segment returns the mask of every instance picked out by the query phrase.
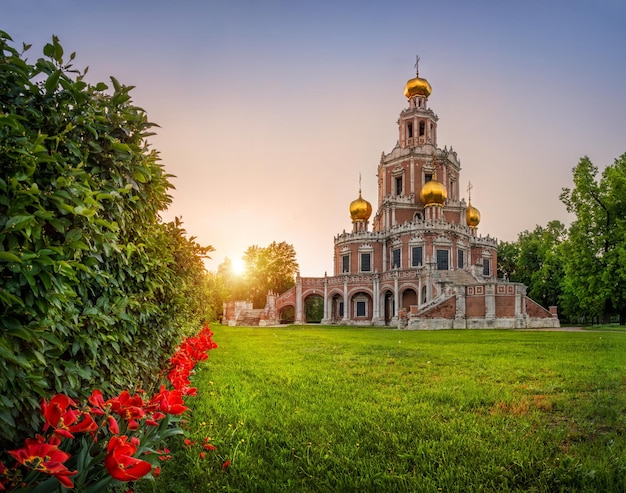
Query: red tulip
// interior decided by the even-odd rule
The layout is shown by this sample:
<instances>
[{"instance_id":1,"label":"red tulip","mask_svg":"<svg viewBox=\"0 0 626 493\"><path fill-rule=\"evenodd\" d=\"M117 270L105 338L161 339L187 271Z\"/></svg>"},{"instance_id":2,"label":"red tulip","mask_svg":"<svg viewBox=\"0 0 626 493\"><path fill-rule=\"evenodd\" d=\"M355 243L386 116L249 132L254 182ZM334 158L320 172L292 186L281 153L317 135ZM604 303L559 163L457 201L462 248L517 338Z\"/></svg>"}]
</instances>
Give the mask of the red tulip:
<instances>
[{"instance_id":1,"label":"red tulip","mask_svg":"<svg viewBox=\"0 0 626 493\"><path fill-rule=\"evenodd\" d=\"M67 438L74 438L74 433L95 432L98 427L90 414L76 409L76 404L68 396L61 394L57 394L51 398L49 403L44 397L41 406L41 410L45 420L44 431L51 427L55 428L54 433Z\"/></svg>"},{"instance_id":2,"label":"red tulip","mask_svg":"<svg viewBox=\"0 0 626 493\"><path fill-rule=\"evenodd\" d=\"M62 485L69 488L73 488L73 481L68 477L77 474L77 471L70 471L63 463L72 456L62 451L55 445L43 442L43 440L40 436L38 440L30 439L26 439L24 447L17 450L7 451L18 462L27 468L48 474L57 478Z\"/></svg>"},{"instance_id":3,"label":"red tulip","mask_svg":"<svg viewBox=\"0 0 626 493\"><path fill-rule=\"evenodd\" d=\"M139 479L146 475L151 471L152 467L150 463L133 457L137 448L135 444L128 441L128 436L115 436L111 438L107 447L107 454L104 460L105 467L111 476L115 479L122 481L134 481Z\"/></svg>"}]
</instances>

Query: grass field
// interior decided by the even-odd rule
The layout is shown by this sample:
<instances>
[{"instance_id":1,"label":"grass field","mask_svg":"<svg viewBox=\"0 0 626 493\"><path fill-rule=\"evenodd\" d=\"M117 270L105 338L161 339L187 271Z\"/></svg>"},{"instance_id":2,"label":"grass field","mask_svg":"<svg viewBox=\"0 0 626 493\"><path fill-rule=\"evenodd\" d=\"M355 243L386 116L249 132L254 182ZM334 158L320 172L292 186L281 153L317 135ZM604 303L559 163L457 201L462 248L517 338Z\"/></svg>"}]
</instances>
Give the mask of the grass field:
<instances>
[{"instance_id":1,"label":"grass field","mask_svg":"<svg viewBox=\"0 0 626 493\"><path fill-rule=\"evenodd\" d=\"M603 491L626 492L626 334L622 332L549 332L497 330L403 331L386 329L309 326L302 327L252 328L214 326L216 348L195 378L199 396L191 400L192 411L186 436L198 443L187 448L181 441L173 446L174 460L164 463L161 478L141 491L178 492L344 492ZM206 437L218 448L199 457Z\"/></svg>"}]
</instances>

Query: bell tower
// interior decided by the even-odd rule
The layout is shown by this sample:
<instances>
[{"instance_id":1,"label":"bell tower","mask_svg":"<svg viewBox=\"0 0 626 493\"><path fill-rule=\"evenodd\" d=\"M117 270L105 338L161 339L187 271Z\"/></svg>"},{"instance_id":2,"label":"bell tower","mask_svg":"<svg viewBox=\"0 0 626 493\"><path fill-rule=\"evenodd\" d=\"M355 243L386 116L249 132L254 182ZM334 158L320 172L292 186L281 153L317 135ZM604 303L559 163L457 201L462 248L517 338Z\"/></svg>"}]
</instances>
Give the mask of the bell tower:
<instances>
[{"instance_id":1,"label":"bell tower","mask_svg":"<svg viewBox=\"0 0 626 493\"><path fill-rule=\"evenodd\" d=\"M399 144L401 148L410 148L429 145L435 148L437 147L437 138L436 133L438 117L434 113L427 105L428 98L432 92L432 88L427 80L419 77L419 56L416 56L416 77L407 81L404 89L404 93L408 100L409 106L407 109L403 110L398 121L399 129Z\"/></svg>"}]
</instances>

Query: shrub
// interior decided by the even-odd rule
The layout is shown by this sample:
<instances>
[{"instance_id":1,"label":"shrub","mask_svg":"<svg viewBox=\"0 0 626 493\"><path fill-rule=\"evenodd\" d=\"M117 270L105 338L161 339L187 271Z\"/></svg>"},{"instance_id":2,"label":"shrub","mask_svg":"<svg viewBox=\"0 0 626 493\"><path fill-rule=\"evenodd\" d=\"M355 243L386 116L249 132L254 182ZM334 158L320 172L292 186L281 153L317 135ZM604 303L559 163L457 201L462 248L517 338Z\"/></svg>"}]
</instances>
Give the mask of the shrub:
<instances>
[{"instance_id":1,"label":"shrub","mask_svg":"<svg viewBox=\"0 0 626 493\"><path fill-rule=\"evenodd\" d=\"M189 379L196 365L208 357L208 352L216 347L209 327L205 326L198 334L185 340L170 360L168 379L172 390L163 385L150 398L141 391L131 395L126 389L117 396L106 400L99 389L94 390L82 407L62 393L42 400L41 411L43 418L42 434L26 439L22 447L8 452L12 460L6 464L0 461L0 490L40 493L62 491L69 488L84 492L97 493L111 490L115 486L143 479L156 479L160 473L160 461L172 459L166 442L170 436L183 433L180 423L183 415L188 409L184 397L196 394L196 389L191 387ZM206 444L207 449L215 450L214 446Z\"/></svg>"},{"instance_id":2,"label":"shrub","mask_svg":"<svg viewBox=\"0 0 626 493\"><path fill-rule=\"evenodd\" d=\"M36 430L40 399L58 392L79 400L87 397L88 389L99 388L110 395L127 388L154 386L172 348L204 318L201 289L204 272L201 257L211 250L186 237L179 220L165 225L158 214L171 202L169 178L147 140L152 126L143 110L131 104L130 89L111 77L112 91L105 83L86 84L85 73L72 68L73 52L65 63L63 49L55 36L43 49L44 57L31 64L23 57L29 46L20 52L10 45L11 37L0 30L0 245L0 427L5 431L0 439L0 449L16 443Z\"/></svg>"}]
</instances>

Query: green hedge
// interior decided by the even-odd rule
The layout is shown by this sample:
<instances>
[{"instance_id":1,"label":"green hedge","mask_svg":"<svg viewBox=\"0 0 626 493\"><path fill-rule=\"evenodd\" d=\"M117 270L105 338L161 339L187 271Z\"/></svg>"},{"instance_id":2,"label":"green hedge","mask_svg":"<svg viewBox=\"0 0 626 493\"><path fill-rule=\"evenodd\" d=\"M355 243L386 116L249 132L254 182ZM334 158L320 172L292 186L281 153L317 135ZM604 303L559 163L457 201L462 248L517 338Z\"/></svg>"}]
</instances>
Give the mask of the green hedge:
<instances>
[{"instance_id":1,"label":"green hedge","mask_svg":"<svg viewBox=\"0 0 626 493\"><path fill-rule=\"evenodd\" d=\"M103 83L86 84L83 73L72 68L73 52L65 62L63 50L56 36L44 49L44 57L31 64L25 57L28 45L21 52L14 48L9 34L0 31L0 429L0 449L16 443L39 427L39 405L41 398L61 391L80 399L97 387L107 392L153 385L169 354L182 336L197 328L206 315L202 257L210 250L187 238L179 222L164 224L158 215L171 201L168 191L172 186L154 150L146 143L152 126L143 110L132 104L128 88L111 77L112 89Z\"/></svg>"}]
</instances>

